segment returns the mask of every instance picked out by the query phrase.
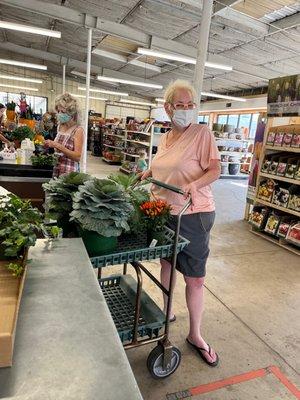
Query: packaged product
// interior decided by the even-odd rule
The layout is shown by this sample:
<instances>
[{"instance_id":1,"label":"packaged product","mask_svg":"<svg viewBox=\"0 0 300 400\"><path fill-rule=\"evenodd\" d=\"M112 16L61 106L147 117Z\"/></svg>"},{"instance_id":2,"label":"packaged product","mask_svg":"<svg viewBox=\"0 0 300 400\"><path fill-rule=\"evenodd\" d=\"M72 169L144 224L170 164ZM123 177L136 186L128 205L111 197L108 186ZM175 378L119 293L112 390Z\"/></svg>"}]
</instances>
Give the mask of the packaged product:
<instances>
[{"instance_id":1,"label":"packaged product","mask_svg":"<svg viewBox=\"0 0 300 400\"><path fill-rule=\"evenodd\" d=\"M295 133L297 134L294 134L292 139L291 146L291 147L295 148L299 148L300 146L300 135L299 133Z\"/></svg>"},{"instance_id":2,"label":"packaged product","mask_svg":"<svg viewBox=\"0 0 300 400\"><path fill-rule=\"evenodd\" d=\"M284 176L286 171L287 166L287 162L288 158L286 157L281 157L279 160L278 166L277 168L276 175L280 176Z\"/></svg>"},{"instance_id":3,"label":"packaged product","mask_svg":"<svg viewBox=\"0 0 300 400\"><path fill-rule=\"evenodd\" d=\"M277 186L274 191L272 203L279 206L283 207L287 207L288 202L290 194L290 193L288 189Z\"/></svg>"},{"instance_id":4,"label":"packaged product","mask_svg":"<svg viewBox=\"0 0 300 400\"><path fill-rule=\"evenodd\" d=\"M249 218L249 223L256 228L260 230L263 230L268 216L268 210L266 207L254 206Z\"/></svg>"},{"instance_id":5,"label":"packaged product","mask_svg":"<svg viewBox=\"0 0 300 400\"><path fill-rule=\"evenodd\" d=\"M284 132L277 132L275 136L274 145L275 146L282 146L283 140L283 138L285 134Z\"/></svg>"},{"instance_id":6,"label":"packaged product","mask_svg":"<svg viewBox=\"0 0 300 400\"><path fill-rule=\"evenodd\" d=\"M290 217L283 217L280 222L277 232L277 236L282 238L286 238L287 234L292 222Z\"/></svg>"},{"instance_id":7,"label":"packaged product","mask_svg":"<svg viewBox=\"0 0 300 400\"><path fill-rule=\"evenodd\" d=\"M299 222L295 224L290 226L286 239L289 243L290 242L295 245L300 246L300 224Z\"/></svg>"},{"instance_id":8,"label":"packaged product","mask_svg":"<svg viewBox=\"0 0 300 400\"><path fill-rule=\"evenodd\" d=\"M300 180L300 162L299 162L296 170L294 175L294 179L296 180Z\"/></svg>"},{"instance_id":9,"label":"packaged product","mask_svg":"<svg viewBox=\"0 0 300 400\"><path fill-rule=\"evenodd\" d=\"M266 201L271 202L273 195L275 187L275 183L272 179L268 179L261 182L259 187L258 190L258 198L259 198Z\"/></svg>"},{"instance_id":10,"label":"packaged product","mask_svg":"<svg viewBox=\"0 0 300 400\"><path fill-rule=\"evenodd\" d=\"M293 134L291 133L285 133L283 138L282 145L286 147L287 147L291 146L292 138L293 138Z\"/></svg>"},{"instance_id":11,"label":"packaged product","mask_svg":"<svg viewBox=\"0 0 300 400\"><path fill-rule=\"evenodd\" d=\"M275 132L270 131L268 134L267 140L266 144L269 145L274 145L275 136Z\"/></svg>"},{"instance_id":12,"label":"packaged product","mask_svg":"<svg viewBox=\"0 0 300 400\"><path fill-rule=\"evenodd\" d=\"M291 185L289 189L290 195L290 196L288 204L288 208L296 211L300 211L300 189L299 185Z\"/></svg>"},{"instance_id":13,"label":"packaged product","mask_svg":"<svg viewBox=\"0 0 300 400\"><path fill-rule=\"evenodd\" d=\"M288 161L286 170L285 175L288 179L289 178L293 179L298 166L298 158L289 158Z\"/></svg>"},{"instance_id":14,"label":"packaged product","mask_svg":"<svg viewBox=\"0 0 300 400\"><path fill-rule=\"evenodd\" d=\"M265 158L262 164L261 171L261 172L266 173L268 173L271 163L271 161L272 160Z\"/></svg>"},{"instance_id":15,"label":"packaged product","mask_svg":"<svg viewBox=\"0 0 300 400\"><path fill-rule=\"evenodd\" d=\"M280 223L281 217L273 212L269 215L264 230L266 232L273 235L276 235L277 231L278 228Z\"/></svg>"}]
</instances>

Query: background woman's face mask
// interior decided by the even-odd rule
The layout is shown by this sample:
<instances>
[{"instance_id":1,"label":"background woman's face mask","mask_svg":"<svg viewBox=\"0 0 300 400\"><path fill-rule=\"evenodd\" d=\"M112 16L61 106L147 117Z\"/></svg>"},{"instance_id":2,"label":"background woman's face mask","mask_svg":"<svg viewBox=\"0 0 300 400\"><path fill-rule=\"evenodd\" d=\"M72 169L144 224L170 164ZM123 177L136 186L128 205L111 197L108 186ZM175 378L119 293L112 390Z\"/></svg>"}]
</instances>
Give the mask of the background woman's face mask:
<instances>
[{"instance_id":1,"label":"background woman's face mask","mask_svg":"<svg viewBox=\"0 0 300 400\"><path fill-rule=\"evenodd\" d=\"M173 123L179 127L183 128L187 127L192 123L194 119L194 115L195 111L194 109L190 110L174 110L172 118Z\"/></svg>"},{"instance_id":2,"label":"background woman's face mask","mask_svg":"<svg viewBox=\"0 0 300 400\"><path fill-rule=\"evenodd\" d=\"M61 112L60 111L57 115L57 118L58 122L62 124L70 122L70 121L72 118L73 117L69 115L69 114Z\"/></svg>"}]
</instances>

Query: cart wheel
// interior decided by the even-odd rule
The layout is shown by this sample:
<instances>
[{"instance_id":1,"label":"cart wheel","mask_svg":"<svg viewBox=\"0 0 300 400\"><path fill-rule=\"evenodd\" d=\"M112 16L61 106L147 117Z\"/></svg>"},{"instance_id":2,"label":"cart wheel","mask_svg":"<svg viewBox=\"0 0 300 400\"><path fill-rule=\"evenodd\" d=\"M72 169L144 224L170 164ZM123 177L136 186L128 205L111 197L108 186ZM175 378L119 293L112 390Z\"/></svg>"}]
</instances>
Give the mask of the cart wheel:
<instances>
[{"instance_id":1,"label":"cart wheel","mask_svg":"<svg viewBox=\"0 0 300 400\"><path fill-rule=\"evenodd\" d=\"M160 344L151 351L148 357L147 362L147 367L149 371L153 378L158 379L162 379L167 377L174 373L178 367L180 363L181 359L181 353L179 349L173 346L172 349L171 364L169 369L163 369L163 348Z\"/></svg>"}]
</instances>

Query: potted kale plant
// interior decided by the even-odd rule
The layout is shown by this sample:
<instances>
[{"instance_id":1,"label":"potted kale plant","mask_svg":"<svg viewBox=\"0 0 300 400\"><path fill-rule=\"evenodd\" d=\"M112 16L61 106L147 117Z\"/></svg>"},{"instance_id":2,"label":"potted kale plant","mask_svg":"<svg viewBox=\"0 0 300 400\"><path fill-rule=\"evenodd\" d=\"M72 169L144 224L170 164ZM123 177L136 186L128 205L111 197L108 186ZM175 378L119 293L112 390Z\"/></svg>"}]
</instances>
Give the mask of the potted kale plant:
<instances>
[{"instance_id":1,"label":"potted kale plant","mask_svg":"<svg viewBox=\"0 0 300 400\"><path fill-rule=\"evenodd\" d=\"M128 220L133 210L133 205L131 204L129 196L121 185L110 179L99 179L95 178L85 182L73 196L73 210L70 214L72 218L78 225L80 234L85 244L87 250L90 256L94 256L112 252L117 246L117 237L129 230Z\"/></svg>"}]
</instances>

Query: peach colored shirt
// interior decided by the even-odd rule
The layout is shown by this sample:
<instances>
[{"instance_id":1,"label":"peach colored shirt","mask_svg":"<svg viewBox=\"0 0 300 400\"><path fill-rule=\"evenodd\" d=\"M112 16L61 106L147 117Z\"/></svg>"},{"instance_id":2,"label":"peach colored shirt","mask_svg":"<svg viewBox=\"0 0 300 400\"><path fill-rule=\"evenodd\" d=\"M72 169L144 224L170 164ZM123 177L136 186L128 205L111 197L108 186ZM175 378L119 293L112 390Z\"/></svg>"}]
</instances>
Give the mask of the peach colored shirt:
<instances>
[{"instance_id":1,"label":"peach colored shirt","mask_svg":"<svg viewBox=\"0 0 300 400\"><path fill-rule=\"evenodd\" d=\"M157 153L152 162L151 168L153 178L168 184L176 186L184 190L190 184L203 176L210 164L210 160L220 159L214 136L206 125L192 124L179 138L176 142L167 147L166 143L167 139L167 133L162 136ZM188 214L215 211L215 206L211 186L209 185L204 187L194 190L192 195L193 205L185 212ZM163 188L153 185L152 190L155 197L164 199L172 205L172 214L178 214L186 202L183 196L175 193Z\"/></svg>"}]
</instances>

